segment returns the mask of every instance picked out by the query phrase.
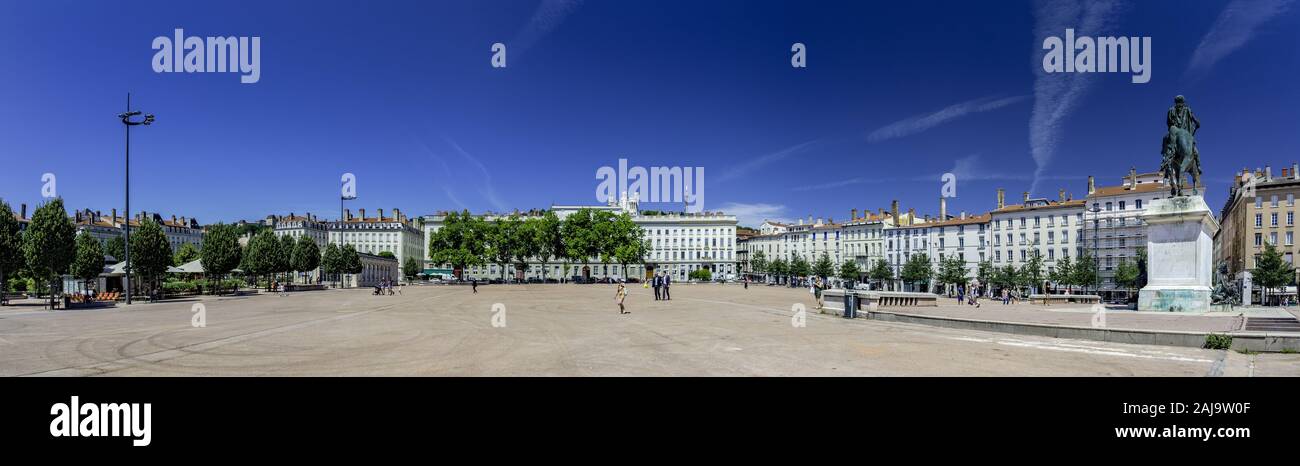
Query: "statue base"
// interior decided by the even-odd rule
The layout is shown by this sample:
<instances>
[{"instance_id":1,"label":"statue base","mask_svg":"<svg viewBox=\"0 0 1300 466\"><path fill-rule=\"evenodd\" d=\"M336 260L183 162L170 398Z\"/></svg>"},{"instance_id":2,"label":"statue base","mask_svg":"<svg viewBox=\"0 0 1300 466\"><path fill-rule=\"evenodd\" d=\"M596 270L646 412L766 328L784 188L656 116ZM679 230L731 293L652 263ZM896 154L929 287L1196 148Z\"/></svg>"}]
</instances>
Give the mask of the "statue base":
<instances>
[{"instance_id":1,"label":"statue base","mask_svg":"<svg viewBox=\"0 0 1300 466\"><path fill-rule=\"evenodd\" d=\"M1138 311L1206 312L1210 310L1213 263L1213 236L1221 227L1201 195L1159 199L1152 202L1141 218L1147 225L1148 284L1139 291Z\"/></svg>"}]
</instances>

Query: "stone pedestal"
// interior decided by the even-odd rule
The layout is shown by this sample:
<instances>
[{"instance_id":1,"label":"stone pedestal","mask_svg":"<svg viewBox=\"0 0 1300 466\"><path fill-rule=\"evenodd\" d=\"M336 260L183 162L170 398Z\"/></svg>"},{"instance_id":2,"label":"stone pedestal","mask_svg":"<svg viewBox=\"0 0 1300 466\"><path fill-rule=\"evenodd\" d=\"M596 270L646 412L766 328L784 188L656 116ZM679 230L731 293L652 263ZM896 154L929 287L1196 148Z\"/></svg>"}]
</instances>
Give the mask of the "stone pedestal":
<instances>
[{"instance_id":1,"label":"stone pedestal","mask_svg":"<svg viewBox=\"0 0 1300 466\"><path fill-rule=\"evenodd\" d=\"M1147 225L1147 250L1148 284L1140 290L1138 309L1144 311L1203 312L1209 311L1213 268L1213 237L1220 226L1202 196L1181 196L1153 201L1141 217Z\"/></svg>"}]
</instances>

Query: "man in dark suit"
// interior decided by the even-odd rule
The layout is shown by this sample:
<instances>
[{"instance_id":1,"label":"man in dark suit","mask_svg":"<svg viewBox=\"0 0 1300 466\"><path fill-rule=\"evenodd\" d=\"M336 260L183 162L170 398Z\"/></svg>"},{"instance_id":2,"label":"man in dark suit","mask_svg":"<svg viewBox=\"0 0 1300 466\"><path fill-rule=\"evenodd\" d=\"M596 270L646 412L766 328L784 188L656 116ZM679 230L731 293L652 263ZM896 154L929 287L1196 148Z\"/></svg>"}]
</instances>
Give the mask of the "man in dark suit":
<instances>
[{"instance_id":1,"label":"man in dark suit","mask_svg":"<svg viewBox=\"0 0 1300 466\"><path fill-rule=\"evenodd\" d=\"M671 275L665 274L663 277L663 300L671 300L670 289L671 281Z\"/></svg>"},{"instance_id":2,"label":"man in dark suit","mask_svg":"<svg viewBox=\"0 0 1300 466\"><path fill-rule=\"evenodd\" d=\"M661 288L662 284L660 274L655 274L652 278L652 285L654 289L654 300L661 300Z\"/></svg>"}]
</instances>

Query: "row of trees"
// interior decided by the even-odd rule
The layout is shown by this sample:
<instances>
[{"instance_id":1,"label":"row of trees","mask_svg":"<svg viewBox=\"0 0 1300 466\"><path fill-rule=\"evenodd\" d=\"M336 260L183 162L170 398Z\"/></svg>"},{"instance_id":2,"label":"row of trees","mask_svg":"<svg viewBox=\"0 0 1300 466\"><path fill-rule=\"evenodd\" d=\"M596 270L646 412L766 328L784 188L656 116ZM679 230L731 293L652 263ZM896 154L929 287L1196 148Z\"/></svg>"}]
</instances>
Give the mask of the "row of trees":
<instances>
[{"instance_id":1,"label":"row of trees","mask_svg":"<svg viewBox=\"0 0 1300 466\"><path fill-rule=\"evenodd\" d=\"M789 261L779 257L770 261L762 251L758 251L750 260L751 269L758 273L775 277L778 282L787 281L791 278L804 277L818 277L825 279L836 277L847 282L861 280L861 271L854 261L846 261L837 266L825 251L815 262L811 264L800 256L795 256Z\"/></svg>"},{"instance_id":2,"label":"row of trees","mask_svg":"<svg viewBox=\"0 0 1300 466\"><path fill-rule=\"evenodd\" d=\"M85 231L79 234L67 213L61 198L55 198L39 206L33 214L25 231L21 231L12 209L7 203L0 201L0 282L7 288L7 280L14 275L24 275L48 289L51 308L55 305L55 297L62 287L61 276L68 275L84 282L93 281L103 272L105 251L98 240ZM150 220L144 220L131 239L132 259L131 270L146 286L155 287L174 260L170 246L160 225Z\"/></svg>"},{"instance_id":3,"label":"row of trees","mask_svg":"<svg viewBox=\"0 0 1300 466\"><path fill-rule=\"evenodd\" d=\"M321 267L323 273L344 274L360 273L362 268L358 253L350 244L340 248L332 244L323 252L310 237L276 237L270 229L258 230L245 249L237 241L242 232L238 226L219 224L207 226L203 249L187 244L173 252L161 225L146 218L132 231L130 269L138 284L150 291L157 290L169 267L199 260L209 278L218 283L238 267L247 275L269 278L277 274L304 273ZM78 234L60 198L56 198L35 209L25 232L21 230L10 205L0 200L0 286L7 290L9 279L19 276L31 279L49 292L51 306L61 286L61 276L67 275L87 283L94 281L103 273L106 254L120 260L125 258L125 240L120 236L103 243L86 232Z\"/></svg>"},{"instance_id":4,"label":"row of trees","mask_svg":"<svg viewBox=\"0 0 1300 466\"><path fill-rule=\"evenodd\" d=\"M863 272L854 261L846 261L837 268L826 253L822 254L815 264L810 264L800 256L793 257L790 261L780 258L769 260L761 250L750 258L750 267L754 272L776 277L779 283L785 277L805 277L810 276L826 278L836 276L846 281L857 281L864 277L877 284L877 288L883 288L885 282L896 279L919 288L927 289L931 281L937 285L964 285L970 281L970 271L960 256L950 256L932 265L930 257L923 253L910 256L896 276L889 264L883 259L879 259ZM1014 264L998 267L988 261L978 263L976 276L982 284L1006 288L1022 288L1039 286L1046 280L1068 288L1093 285L1097 278L1094 259L1085 254L1076 264L1067 257L1056 261L1055 268L1045 273L1041 256L1034 255L1018 269ZM1123 287L1139 288L1145 284L1145 254L1140 254L1138 264L1122 263L1116 279Z\"/></svg>"},{"instance_id":5,"label":"row of trees","mask_svg":"<svg viewBox=\"0 0 1300 466\"><path fill-rule=\"evenodd\" d=\"M521 217L517 215L489 220L473 216L467 211L447 213L442 226L430 236L428 247L429 255L433 263L450 265L462 278L465 267L497 264L503 280L509 267L519 272L527 269L530 260L536 260L542 264L543 279L552 260L565 259L572 263L588 264L594 259L604 264L619 263L626 277L628 265L643 263L650 247L642 231L626 213L616 214L608 211L583 208L562 220L552 211L540 216Z\"/></svg>"}]
</instances>

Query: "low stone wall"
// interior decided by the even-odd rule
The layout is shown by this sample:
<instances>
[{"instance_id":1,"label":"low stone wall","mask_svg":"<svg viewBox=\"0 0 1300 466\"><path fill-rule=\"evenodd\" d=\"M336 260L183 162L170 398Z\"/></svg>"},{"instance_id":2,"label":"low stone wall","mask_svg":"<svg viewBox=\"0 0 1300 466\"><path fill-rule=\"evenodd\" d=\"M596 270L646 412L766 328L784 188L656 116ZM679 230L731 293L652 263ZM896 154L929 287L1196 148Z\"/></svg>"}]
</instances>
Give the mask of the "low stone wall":
<instances>
[{"instance_id":1,"label":"low stone wall","mask_svg":"<svg viewBox=\"0 0 1300 466\"><path fill-rule=\"evenodd\" d=\"M1042 303L1046 304L1055 303L1074 303L1093 304L1100 303L1101 297L1096 295L1060 294L1031 294L1029 297L1031 303Z\"/></svg>"},{"instance_id":2,"label":"low stone wall","mask_svg":"<svg viewBox=\"0 0 1300 466\"><path fill-rule=\"evenodd\" d=\"M928 325L947 328L986 331L1013 334L1134 344L1191 347L1203 347L1208 333L1194 332L1101 328L990 321L910 314L884 311L867 311L866 317L876 320ZM1300 351L1300 334L1272 334L1264 332L1228 332L1232 339L1232 349L1239 351L1273 352L1288 351Z\"/></svg>"},{"instance_id":3,"label":"low stone wall","mask_svg":"<svg viewBox=\"0 0 1300 466\"><path fill-rule=\"evenodd\" d=\"M881 307L896 307L937 306L939 298L937 294L912 292L871 291L835 289L823 290L823 296L825 304L824 308L829 310L844 311L844 297L846 293L852 293L858 297L858 310L874 310Z\"/></svg>"}]
</instances>

